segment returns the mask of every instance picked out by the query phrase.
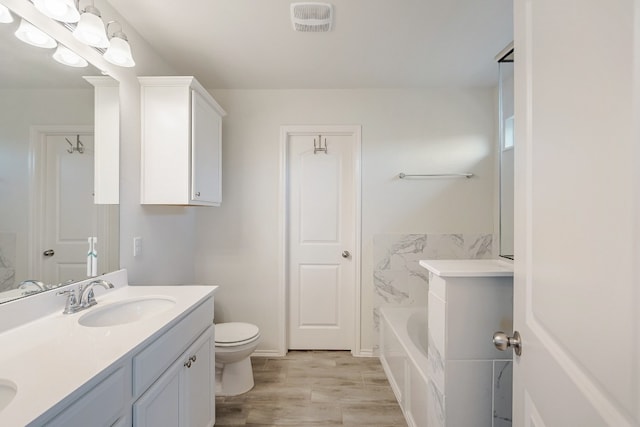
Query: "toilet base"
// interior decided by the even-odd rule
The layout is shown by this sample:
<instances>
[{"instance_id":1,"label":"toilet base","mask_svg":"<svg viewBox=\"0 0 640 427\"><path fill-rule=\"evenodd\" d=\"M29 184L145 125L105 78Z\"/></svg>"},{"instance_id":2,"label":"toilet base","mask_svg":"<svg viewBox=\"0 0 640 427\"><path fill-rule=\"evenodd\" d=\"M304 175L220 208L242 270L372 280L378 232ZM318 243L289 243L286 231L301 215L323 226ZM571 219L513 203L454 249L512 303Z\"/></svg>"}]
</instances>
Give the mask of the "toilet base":
<instances>
[{"instance_id":1,"label":"toilet base","mask_svg":"<svg viewBox=\"0 0 640 427\"><path fill-rule=\"evenodd\" d=\"M254 387L254 380L251 362L249 356L237 362L229 363L216 363L216 396L236 396L247 392Z\"/></svg>"}]
</instances>

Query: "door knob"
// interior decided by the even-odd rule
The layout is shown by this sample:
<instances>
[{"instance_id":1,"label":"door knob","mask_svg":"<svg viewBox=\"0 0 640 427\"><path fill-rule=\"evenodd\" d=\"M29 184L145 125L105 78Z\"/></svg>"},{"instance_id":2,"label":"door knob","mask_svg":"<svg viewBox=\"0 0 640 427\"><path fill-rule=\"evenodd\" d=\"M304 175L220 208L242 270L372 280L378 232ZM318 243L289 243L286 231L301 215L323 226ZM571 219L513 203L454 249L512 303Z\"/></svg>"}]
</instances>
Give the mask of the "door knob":
<instances>
[{"instance_id":1,"label":"door knob","mask_svg":"<svg viewBox=\"0 0 640 427\"><path fill-rule=\"evenodd\" d=\"M53 249L48 249L50 250L46 250L43 252L43 256L48 257L54 256L55 252Z\"/></svg>"},{"instance_id":2,"label":"door knob","mask_svg":"<svg viewBox=\"0 0 640 427\"><path fill-rule=\"evenodd\" d=\"M343 258L349 258L351 256L350 252L345 250L346 251L343 251L341 255L342 255Z\"/></svg>"},{"instance_id":3,"label":"door knob","mask_svg":"<svg viewBox=\"0 0 640 427\"><path fill-rule=\"evenodd\" d=\"M520 356L522 352L522 346L521 339L520 335L518 331L514 331L513 337L508 337L503 331L499 331L493 334L493 341L494 345L498 350L503 351L510 347L513 347L514 351L517 356Z\"/></svg>"}]
</instances>

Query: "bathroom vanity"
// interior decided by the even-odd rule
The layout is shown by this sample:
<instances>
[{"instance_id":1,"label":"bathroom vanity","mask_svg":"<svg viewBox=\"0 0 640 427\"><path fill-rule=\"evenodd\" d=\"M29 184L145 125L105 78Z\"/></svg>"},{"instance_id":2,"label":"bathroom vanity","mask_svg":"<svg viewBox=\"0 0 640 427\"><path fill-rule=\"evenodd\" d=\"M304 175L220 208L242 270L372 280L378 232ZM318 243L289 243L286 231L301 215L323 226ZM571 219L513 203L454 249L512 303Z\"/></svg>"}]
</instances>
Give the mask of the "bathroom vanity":
<instances>
[{"instance_id":1,"label":"bathroom vanity","mask_svg":"<svg viewBox=\"0 0 640 427\"><path fill-rule=\"evenodd\" d=\"M122 270L99 277L114 284L114 289L95 288L97 305L73 314L62 314L65 298L49 291L26 299L9 302L0 307L0 318L3 328L0 335L0 426L33 426L213 426L215 418L214 394L215 390L213 366L215 346L213 334L213 296L216 286L127 286L126 271ZM77 288L91 280L65 287Z\"/></svg>"},{"instance_id":2,"label":"bathroom vanity","mask_svg":"<svg viewBox=\"0 0 640 427\"><path fill-rule=\"evenodd\" d=\"M500 352L493 346L492 337L497 330L511 331L513 320L513 265L500 260L424 260L419 263L429 271L427 366L428 387L427 396L428 427L460 426L499 427L511 426L511 353Z\"/></svg>"}]
</instances>

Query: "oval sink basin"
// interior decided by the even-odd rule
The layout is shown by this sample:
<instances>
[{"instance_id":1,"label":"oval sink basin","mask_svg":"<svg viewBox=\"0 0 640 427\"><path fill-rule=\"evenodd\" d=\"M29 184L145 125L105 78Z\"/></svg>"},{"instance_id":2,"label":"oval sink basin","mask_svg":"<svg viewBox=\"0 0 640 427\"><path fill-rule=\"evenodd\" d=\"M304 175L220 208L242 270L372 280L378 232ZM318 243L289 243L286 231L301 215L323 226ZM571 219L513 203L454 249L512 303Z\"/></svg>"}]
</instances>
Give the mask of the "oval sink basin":
<instances>
[{"instance_id":1,"label":"oval sink basin","mask_svg":"<svg viewBox=\"0 0 640 427\"><path fill-rule=\"evenodd\" d=\"M101 307L96 308L80 317L78 321L80 325L91 327L106 327L131 323L150 318L175 306L175 301L168 297L141 297L117 302Z\"/></svg>"},{"instance_id":2,"label":"oval sink basin","mask_svg":"<svg viewBox=\"0 0 640 427\"><path fill-rule=\"evenodd\" d=\"M11 381L0 379L0 411L1 411L8 406L15 396L17 392L17 388L16 384Z\"/></svg>"}]
</instances>

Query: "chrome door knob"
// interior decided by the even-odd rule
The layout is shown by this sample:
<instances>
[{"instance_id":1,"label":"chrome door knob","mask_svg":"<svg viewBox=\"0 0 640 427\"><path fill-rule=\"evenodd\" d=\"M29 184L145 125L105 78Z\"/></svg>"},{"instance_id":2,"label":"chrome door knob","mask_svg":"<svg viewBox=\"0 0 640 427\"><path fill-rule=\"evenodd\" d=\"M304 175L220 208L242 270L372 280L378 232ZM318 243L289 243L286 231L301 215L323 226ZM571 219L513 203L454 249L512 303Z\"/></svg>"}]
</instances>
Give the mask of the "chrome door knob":
<instances>
[{"instance_id":1,"label":"chrome door knob","mask_svg":"<svg viewBox=\"0 0 640 427\"><path fill-rule=\"evenodd\" d=\"M508 337L503 331L499 331L493 334L493 341L494 345L498 350L503 351L510 347L513 347L514 351L517 356L520 356L522 352L522 346L521 339L520 335L518 331L514 331L513 337Z\"/></svg>"},{"instance_id":2,"label":"chrome door knob","mask_svg":"<svg viewBox=\"0 0 640 427\"><path fill-rule=\"evenodd\" d=\"M50 250L46 250L43 252L43 256L48 257L54 256L55 252L53 249L48 249Z\"/></svg>"},{"instance_id":3,"label":"chrome door knob","mask_svg":"<svg viewBox=\"0 0 640 427\"><path fill-rule=\"evenodd\" d=\"M346 251L343 251L341 255L342 255L343 258L349 258L351 256L350 252L345 250Z\"/></svg>"}]
</instances>

